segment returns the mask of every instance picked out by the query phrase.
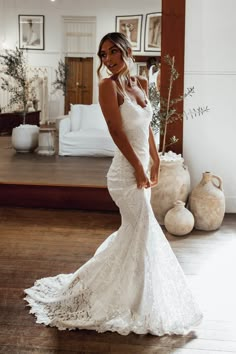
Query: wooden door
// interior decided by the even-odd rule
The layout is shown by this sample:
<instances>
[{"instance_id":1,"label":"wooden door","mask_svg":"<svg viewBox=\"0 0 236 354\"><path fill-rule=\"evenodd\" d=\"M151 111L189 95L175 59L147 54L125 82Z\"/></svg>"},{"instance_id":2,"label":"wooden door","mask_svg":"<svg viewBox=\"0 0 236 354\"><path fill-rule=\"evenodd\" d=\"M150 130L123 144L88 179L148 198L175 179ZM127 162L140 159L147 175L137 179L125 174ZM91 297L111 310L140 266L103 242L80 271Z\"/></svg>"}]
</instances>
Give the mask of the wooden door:
<instances>
[{"instance_id":1,"label":"wooden door","mask_svg":"<svg viewBox=\"0 0 236 354\"><path fill-rule=\"evenodd\" d=\"M70 109L70 104L92 104L93 84L93 58L78 58L66 57L65 62L68 67L68 73L69 73L68 77L67 88L65 98L65 114L67 114Z\"/></svg>"}]
</instances>

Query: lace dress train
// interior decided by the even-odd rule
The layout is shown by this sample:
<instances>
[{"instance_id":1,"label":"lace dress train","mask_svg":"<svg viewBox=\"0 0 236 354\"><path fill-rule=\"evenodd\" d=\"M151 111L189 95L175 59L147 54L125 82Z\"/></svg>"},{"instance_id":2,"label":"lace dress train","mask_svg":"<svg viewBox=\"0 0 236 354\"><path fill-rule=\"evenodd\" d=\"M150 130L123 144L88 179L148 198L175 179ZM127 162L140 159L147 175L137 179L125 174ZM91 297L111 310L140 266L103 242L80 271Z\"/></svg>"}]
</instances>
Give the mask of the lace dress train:
<instances>
[{"instance_id":1,"label":"lace dress train","mask_svg":"<svg viewBox=\"0 0 236 354\"><path fill-rule=\"evenodd\" d=\"M91 329L99 332L114 331L124 335L134 332L140 334L150 333L155 335L174 334L185 334L202 319L202 315L187 284L184 274L171 248L154 216L150 202L150 189L137 189L133 169L121 152L117 149L108 173L108 186L110 194L120 209L122 221L120 228L106 239L97 250L94 256L74 273L45 278L36 281L33 287L25 290L26 295L25 299L31 307L31 313L36 314L37 322L56 327L61 330L68 329ZM124 129L135 150L147 171L149 164L149 148L148 144L149 124L153 113L149 102L144 109L127 98L120 107Z\"/></svg>"}]
</instances>

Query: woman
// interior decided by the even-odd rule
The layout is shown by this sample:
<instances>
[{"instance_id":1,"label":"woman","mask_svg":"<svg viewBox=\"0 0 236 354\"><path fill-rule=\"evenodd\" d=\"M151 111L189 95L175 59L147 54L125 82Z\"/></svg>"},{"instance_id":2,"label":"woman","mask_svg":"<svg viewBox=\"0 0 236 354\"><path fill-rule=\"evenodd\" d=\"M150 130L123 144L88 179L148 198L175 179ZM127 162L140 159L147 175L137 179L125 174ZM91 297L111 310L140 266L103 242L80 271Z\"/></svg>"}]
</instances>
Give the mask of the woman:
<instances>
[{"instance_id":1,"label":"woman","mask_svg":"<svg viewBox=\"0 0 236 354\"><path fill-rule=\"evenodd\" d=\"M120 208L122 223L119 230L110 235L98 249L93 257L73 274L64 275L38 280L32 288L26 290L26 299L32 308L31 313L36 314L37 322L64 329L92 329L99 332L116 331L123 335L133 332L140 334L150 333L155 335L174 334L184 334L201 319L201 314L186 283L185 277L163 233L154 216L150 203L150 187L158 182L159 160L150 126L152 110L146 94L147 86L145 79L130 76L129 64L132 59L131 45L122 33L108 33L101 41L98 52L101 63L98 69L99 76L102 67L106 67L111 76L100 81L99 90L99 99L102 110L112 137L117 146L114 158L108 173L108 187L112 197Z\"/></svg>"}]
</instances>

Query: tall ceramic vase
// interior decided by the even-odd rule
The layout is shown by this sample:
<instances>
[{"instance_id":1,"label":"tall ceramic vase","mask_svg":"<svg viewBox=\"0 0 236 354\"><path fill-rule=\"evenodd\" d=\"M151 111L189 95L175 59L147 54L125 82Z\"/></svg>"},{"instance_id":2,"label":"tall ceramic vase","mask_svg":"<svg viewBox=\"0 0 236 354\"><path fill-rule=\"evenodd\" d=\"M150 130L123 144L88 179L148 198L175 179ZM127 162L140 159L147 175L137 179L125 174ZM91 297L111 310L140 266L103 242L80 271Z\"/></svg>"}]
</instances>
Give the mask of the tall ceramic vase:
<instances>
[{"instance_id":1,"label":"tall ceramic vase","mask_svg":"<svg viewBox=\"0 0 236 354\"><path fill-rule=\"evenodd\" d=\"M187 166L184 165L184 159L179 155L174 154L172 151L164 155L166 156L161 156L160 173L158 185L152 189L151 200L152 207L155 215L160 225L164 225L164 219L166 214L173 206L176 201L179 200L186 202L190 191L190 175Z\"/></svg>"},{"instance_id":2,"label":"tall ceramic vase","mask_svg":"<svg viewBox=\"0 0 236 354\"><path fill-rule=\"evenodd\" d=\"M202 176L200 183L193 189L190 195L189 202L189 210L193 213L195 220L195 228L201 230L210 231L218 229L221 225L224 217L225 211L225 197L223 192L222 183L222 179L219 177L214 175L209 172L205 172Z\"/></svg>"}]
</instances>

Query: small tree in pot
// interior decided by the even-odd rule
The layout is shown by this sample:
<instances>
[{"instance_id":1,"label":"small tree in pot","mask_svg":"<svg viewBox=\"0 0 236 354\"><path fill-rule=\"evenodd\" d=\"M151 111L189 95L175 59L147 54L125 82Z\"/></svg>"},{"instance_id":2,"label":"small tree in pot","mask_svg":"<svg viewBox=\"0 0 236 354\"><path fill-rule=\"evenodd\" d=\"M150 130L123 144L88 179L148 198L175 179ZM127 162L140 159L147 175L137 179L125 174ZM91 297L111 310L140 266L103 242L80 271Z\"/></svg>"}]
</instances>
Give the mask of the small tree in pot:
<instances>
[{"instance_id":1,"label":"small tree in pot","mask_svg":"<svg viewBox=\"0 0 236 354\"><path fill-rule=\"evenodd\" d=\"M187 166L185 166L183 157L170 151L166 154L166 149L177 142L178 138L173 135L168 143L166 138L167 134L168 126L178 120L183 119L184 115L187 118L191 116L193 118L202 115L209 110L207 106L190 109L189 111L182 114L178 113L175 104L194 94L194 87L188 88L185 94L176 98L171 98L174 81L178 79L179 75L175 67L175 58L167 55L164 59L168 65L170 69L168 92L167 98L160 97L160 108L159 113L151 123L154 132L159 131L163 137L162 148L160 154L161 165L159 181L158 185L152 189L152 196L151 200L153 209L159 223L164 225L164 219L166 214L173 206L176 201L179 200L186 203L190 190L190 175Z\"/></svg>"},{"instance_id":2,"label":"small tree in pot","mask_svg":"<svg viewBox=\"0 0 236 354\"><path fill-rule=\"evenodd\" d=\"M15 149L22 152L31 151L37 147L38 141L38 134L39 128L34 125L26 125L26 115L28 108L28 102L34 99L34 90L33 83L37 77L35 75L31 78L28 77L28 69L26 60L22 51L17 48L14 50L6 50L4 54L0 54L0 62L3 68L1 75L1 88L9 92L10 94L10 98L7 107L18 106L17 110L23 114L23 126L13 128L12 137L12 144Z\"/></svg>"},{"instance_id":3,"label":"small tree in pot","mask_svg":"<svg viewBox=\"0 0 236 354\"><path fill-rule=\"evenodd\" d=\"M23 117L23 124L25 124L25 117L27 112L27 108L28 102L30 98L34 99L34 90L33 83L37 77L35 76L31 78L28 77L28 72L27 64L26 60L22 51L17 48L14 50L6 50L4 54L0 54L0 62L4 70L1 73L1 89L8 91L10 94L10 98L7 107L18 105L18 110L22 111Z\"/></svg>"},{"instance_id":4,"label":"small tree in pot","mask_svg":"<svg viewBox=\"0 0 236 354\"><path fill-rule=\"evenodd\" d=\"M209 111L209 109L207 106L203 107L191 108L188 112L178 113L175 106L178 102L182 101L188 97L191 97L194 93L194 87L187 88L186 93L176 98L171 98L174 82L178 79L179 75L175 67L175 56L171 57L167 55L163 58L168 65L170 70L168 93L167 98L160 97L160 109L158 113L154 118L151 123L154 133L160 132L163 137L161 155L164 155L166 151L166 148L178 142L178 138L176 136L172 136L169 142L166 141L168 125L173 123L178 120L181 120L185 117L187 120L190 116L192 118L200 116Z\"/></svg>"}]
</instances>

